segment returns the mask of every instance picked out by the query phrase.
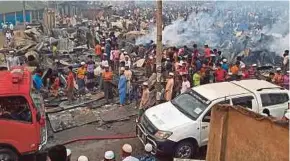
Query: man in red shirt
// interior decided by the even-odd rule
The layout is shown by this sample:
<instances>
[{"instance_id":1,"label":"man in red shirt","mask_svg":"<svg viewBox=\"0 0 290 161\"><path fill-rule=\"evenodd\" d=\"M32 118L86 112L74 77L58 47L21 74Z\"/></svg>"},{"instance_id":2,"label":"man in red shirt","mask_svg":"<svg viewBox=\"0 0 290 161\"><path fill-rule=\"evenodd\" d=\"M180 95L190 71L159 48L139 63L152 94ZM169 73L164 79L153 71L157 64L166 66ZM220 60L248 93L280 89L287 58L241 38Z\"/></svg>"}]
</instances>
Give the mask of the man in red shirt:
<instances>
[{"instance_id":1,"label":"man in red shirt","mask_svg":"<svg viewBox=\"0 0 290 161\"><path fill-rule=\"evenodd\" d=\"M210 58L211 56L211 51L209 47L207 46L209 45L204 45L204 50L205 58Z\"/></svg>"},{"instance_id":2,"label":"man in red shirt","mask_svg":"<svg viewBox=\"0 0 290 161\"><path fill-rule=\"evenodd\" d=\"M98 41L95 47L95 53L97 57L100 57L102 53L102 49L100 48L102 48L100 44L99 43Z\"/></svg>"},{"instance_id":3,"label":"man in red shirt","mask_svg":"<svg viewBox=\"0 0 290 161\"><path fill-rule=\"evenodd\" d=\"M196 60L198 58L199 54L199 52L197 48L197 44L194 44L193 46L194 50L193 48L193 54L192 55L194 60Z\"/></svg>"},{"instance_id":4,"label":"man in red shirt","mask_svg":"<svg viewBox=\"0 0 290 161\"><path fill-rule=\"evenodd\" d=\"M221 68L221 65L219 64L217 64L217 68L215 72L215 81L217 82L221 82L225 81L226 74L227 74L225 70Z\"/></svg>"},{"instance_id":5,"label":"man in red shirt","mask_svg":"<svg viewBox=\"0 0 290 161\"><path fill-rule=\"evenodd\" d=\"M67 78L67 92L68 102L71 103L72 103L73 98L74 84L74 75L72 69L72 67L71 66L67 67L69 68L69 72Z\"/></svg>"},{"instance_id":6,"label":"man in red shirt","mask_svg":"<svg viewBox=\"0 0 290 161\"><path fill-rule=\"evenodd\" d=\"M242 71L242 79L249 79L249 74L248 70L247 70L245 65L244 65L241 67Z\"/></svg>"}]
</instances>

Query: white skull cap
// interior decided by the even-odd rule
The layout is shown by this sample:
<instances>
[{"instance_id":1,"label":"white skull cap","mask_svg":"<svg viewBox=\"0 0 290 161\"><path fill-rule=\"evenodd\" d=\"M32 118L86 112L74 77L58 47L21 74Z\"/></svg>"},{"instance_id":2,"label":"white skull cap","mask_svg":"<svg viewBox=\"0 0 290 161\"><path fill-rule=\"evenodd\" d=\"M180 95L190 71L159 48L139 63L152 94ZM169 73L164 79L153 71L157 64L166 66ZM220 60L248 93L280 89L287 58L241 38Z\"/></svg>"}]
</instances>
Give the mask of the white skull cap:
<instances>
[{"instance_id":1,"label":"white skull cap","mask_svg":"<svg viewBox=\"0 0 290 161\"><path fill-rule=\"evenodd\" d=\"M123 151L127 153L132 153L132 146L129 144L124 144L122 148ZM143 84L144 84L144 83L143 82Z\"/></svg>"},{"instance_id":2,"label":"white skull cap","mask_svg":"<svg viewBox=\"0 0 290 161\"><path fill-rule=\"evenodd\" d=\"M88 161L88 158L87 157L82 155L82 157L81 155L78 159L78 161Z\"/></svg>"},{"instance_id":3,"label":"white skull cap","mask_svg":"<svg viewBox=\"0 0 290 161\"><path fill-rule=\"evenodd\" d=\"M106 151L105 154L104 158L107 159L114 159L115 156L113 151Z\"/></svg>"},{"instance_id":4,"label":"white skull cap","mask_svg":"<svg viewBox=\"0 0 290 161\"><path fill-rule=\"evenodd\" d=\"M147 152L151 152L153 150L153 146L150 144L148 142L145 146L145 151Z\"/></svg>"}]
</instances>

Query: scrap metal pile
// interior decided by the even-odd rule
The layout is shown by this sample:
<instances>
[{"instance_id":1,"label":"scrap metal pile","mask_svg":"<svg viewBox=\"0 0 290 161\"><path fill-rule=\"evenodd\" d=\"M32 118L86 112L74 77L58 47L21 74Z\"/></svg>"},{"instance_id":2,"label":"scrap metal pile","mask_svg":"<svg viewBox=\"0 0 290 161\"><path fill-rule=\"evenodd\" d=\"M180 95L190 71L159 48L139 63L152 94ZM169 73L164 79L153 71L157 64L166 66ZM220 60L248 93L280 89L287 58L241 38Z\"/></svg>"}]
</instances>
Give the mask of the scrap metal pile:
<instances>
[{"instance_id":1,"label":"scrap metal pile","mask_svg":"<svg viewBox=\"0 0 290 161\"><path fill-rule=\"evenodd\" d=\"M47 84L47 80L53 73L57 72L61 83L57 98L51 95L46 88L42 94L45 102L46 112L53 131L55 132L93 122L101 121L101 115L105 115L110 108L115 110L115 105L118 101L117 97L118 93L117 91L118 78L115 76L112 83L114 88L114 95L115 97L109 109L104 109L105 102L104 98L104 94L101 89L97 89L93 92L89 92L84 96L77 96L77 85L75 85L76 90L75 95L76 99L69 105L65 94L66 82L67 66L72 66L75 72L79 66L80 62L87 62L87 56L95 54L94 47L94 37L88 26L89 20L88 22L74 27L60 28L53 28L49 34L44 33L43 28L41 24L31 24L22 32L17 33L14 39L13 49L15 54L18 56L23 64L27 64L30 68L34 69L37 67L43 70L43 74L42 78L45 86ZM142 60L137 62L132 69L140 82L146 81L150 78L151 86L155 83L154 74L151 78L146 77L143 68L145 59L141 59L131 52L136 48L131 39L133 39L140 35L144 35L144 32L131 32L126 28L130 28L130 24L126 27L119 26L120 29L116 30L116 26L110 24L110 28L102 27L100 28L105 34L115 30L117 36L119 35L118 43L122 45L130 55L132 60ZM136 111L123 111L124 115L119 115L118 118L123 119L131 115L136 115ZM57 53L58 61L54 61L52 49L52 45L57 45ZM87 48L87 43L88 33L91 34L91 39L90 49ZM121 19L114 23L117 24L127 20ZM117 69L114 74L118 75ZM97 62L98 66L101 62ZM85 119L79 119L77 118L87 118ZM116 117L111 116L116 120Z\"/></svg>"}]
</instances>

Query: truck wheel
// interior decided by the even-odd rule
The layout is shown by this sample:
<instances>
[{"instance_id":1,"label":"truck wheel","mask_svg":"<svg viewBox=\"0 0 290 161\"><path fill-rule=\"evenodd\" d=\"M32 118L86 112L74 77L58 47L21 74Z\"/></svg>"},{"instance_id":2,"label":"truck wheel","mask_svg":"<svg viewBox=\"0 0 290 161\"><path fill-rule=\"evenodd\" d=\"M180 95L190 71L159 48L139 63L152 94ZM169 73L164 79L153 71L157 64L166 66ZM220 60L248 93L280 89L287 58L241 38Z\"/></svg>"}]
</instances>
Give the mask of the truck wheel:
<instances>
[{"instance_id":1,"label":"truck wheel","mask_svg":"<svg viewBox=\"0 0 290 161\"><path fill-rule=\"evenodd\" d=\"M176 146L175 151L175 157L178 158L186 159L190 159L195 155L197 151L197 147L196 147L193 142L192 144L190 141L183 141L181 142Z\"/></svg>"},{"instance_id":2,"label":"truck wheel","mask_svg":"<svg viewBox=\"0 0 290 161\"><path fill-rule=\"evenodd\" d=\"M15 152L10 149L6 148L1 148L0 146L0 160L3 161L18 161L18 156Z\"/></svg>"}]
</instances>

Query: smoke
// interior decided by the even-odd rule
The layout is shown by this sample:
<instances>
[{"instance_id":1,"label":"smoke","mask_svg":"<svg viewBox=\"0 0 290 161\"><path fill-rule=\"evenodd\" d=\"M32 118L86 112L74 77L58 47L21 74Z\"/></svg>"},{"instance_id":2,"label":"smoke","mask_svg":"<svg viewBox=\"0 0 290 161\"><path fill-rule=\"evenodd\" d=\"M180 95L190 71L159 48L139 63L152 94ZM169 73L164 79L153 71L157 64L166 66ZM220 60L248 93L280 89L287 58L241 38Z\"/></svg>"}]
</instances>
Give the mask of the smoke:
<instances>
[{"instance_id":1,"label":"smoke","mask_svg":"<svg viewBox=\"0 0 290 161\"><path fill-rule=\"evenodd\" d=\"M175 21L170 25L165 27L163 31L163 44L170 46L192 46L193 43L202 44L207 44L213 48L224 48L229 50L233 50L238 53L246 48L251 48L255 50L265 49L271 52L275 52L280 55L282 50L289 49L289 2L223 2L217 1L219 2L215 2L215 6L214 10L207 13L205 12L194 12L189 15L186 21L183 19L179 19ZM156 28L152 27L147 35L141 37L136 40L136 44L143 44L156 39ZM249 39L243 35L238 37L237 35L240 30L246 31ZM268 36L272 37L271 39L263 40L263 44L260 43L263 38L262 34ZM260 26L262 26L262 30L256 29Z\"/></svg>"}]
</instances>

